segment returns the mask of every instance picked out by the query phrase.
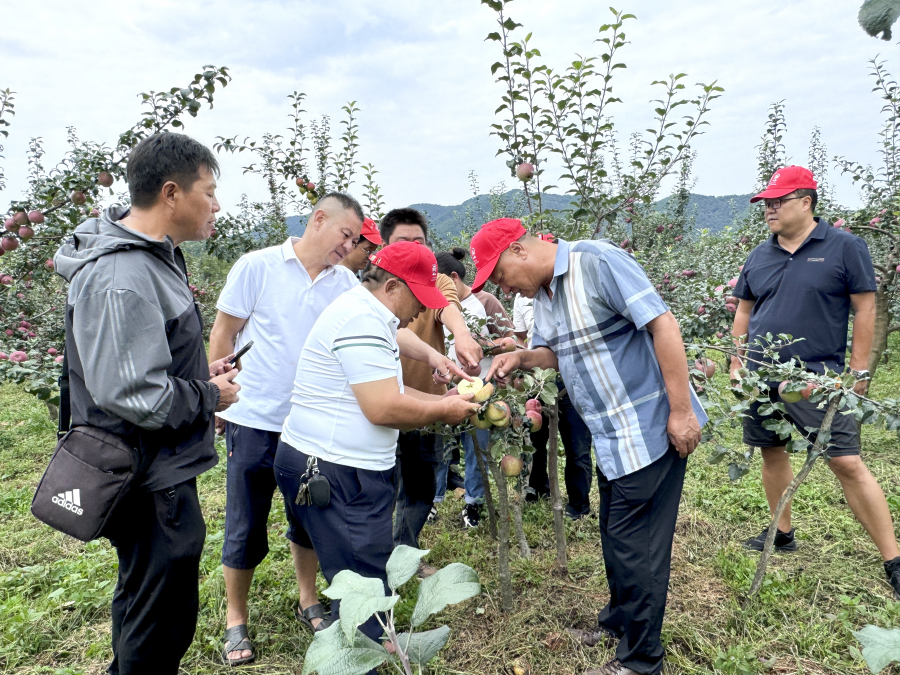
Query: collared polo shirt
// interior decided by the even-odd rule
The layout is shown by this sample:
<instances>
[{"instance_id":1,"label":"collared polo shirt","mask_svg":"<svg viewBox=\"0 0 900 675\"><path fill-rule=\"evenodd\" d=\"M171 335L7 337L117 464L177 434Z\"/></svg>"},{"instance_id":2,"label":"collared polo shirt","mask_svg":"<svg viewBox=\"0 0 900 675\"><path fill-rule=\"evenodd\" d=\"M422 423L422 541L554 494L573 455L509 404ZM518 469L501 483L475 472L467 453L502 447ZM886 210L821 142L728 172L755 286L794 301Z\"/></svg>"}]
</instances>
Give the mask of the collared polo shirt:
<instances>
[{"instance_id":1,"label":"collared polo shirt","mask_svg":"<svg viewBox=\"0 0 900 675\"><path fill-rule=\"evenodd\" d=\"M535 298L533 310L534 322L533 347L548 346L557 356L563 380L573 403L592 433L598 465L609 480L616 479L642 469L660 458L669 448L667 426L670 408L665 385L646 324L668 311L640 264L628 253L607 240L589 240L570 243L559 239L552 281L549 286L552 296L542 287ZM702 427L708 419L691 387L691 405Z\"/></svg>"},{"instance_id":2,"label":"collared polo shirt","mask_svg":"<svg viewBox=\"0 0 900 675\"><path fill-rule=\"evenodd\" d=\"M254 345L242 358L242 370L236 380L241 386L238 402L218 415L232 423L267 431L280 431L290 409L290 397L299 356L310 331L322 312L339 296L358 285L358 281L349 269L340 265L327 268L313 280L295 254L293 246L297 239L290 238L282 245L259 250L244 255L233 266L217 302L217 310L247 320L236 341L236 350L253 339Z\"/></svg>"},{"instance_id":3,"label":"collared polo shirt","mask_svg":"<svg viewBox=\"0 0 900 675\"><path fill-rule=\"evenodd\" d=\"M750 253L733 292L736 298L756 301L750 316L749 343L770 333L774 336L784 333L803 339L778 352L784 362L795 356L805 362L808 369L821 374L827 369L842 373L845 364L851 294L876 291L874 270L866 243L858 237L832 226L825 220L816 218L817 224L805 241L792 254L782 248L774 234ZM748 369L755 370L759 365L748 361Z\"/></svg>"},{"instance_id":4,"label":"collared polo shirt","mask_svg":"<svg viewBox=\"0 0 900 675\"><path fill-rule=\"evenodd\" d=\"M396 336L400 320L361 284L343 295L321 315L311 331L302 350L290 400L290 410L284 425L281 438L285 443L307 454L333 463L363 469L381 471L391 469L395 463L398 430L372 424L364 415L350 385L396 378L401 391L405 391Z\"/></svg>"}]
</instances>

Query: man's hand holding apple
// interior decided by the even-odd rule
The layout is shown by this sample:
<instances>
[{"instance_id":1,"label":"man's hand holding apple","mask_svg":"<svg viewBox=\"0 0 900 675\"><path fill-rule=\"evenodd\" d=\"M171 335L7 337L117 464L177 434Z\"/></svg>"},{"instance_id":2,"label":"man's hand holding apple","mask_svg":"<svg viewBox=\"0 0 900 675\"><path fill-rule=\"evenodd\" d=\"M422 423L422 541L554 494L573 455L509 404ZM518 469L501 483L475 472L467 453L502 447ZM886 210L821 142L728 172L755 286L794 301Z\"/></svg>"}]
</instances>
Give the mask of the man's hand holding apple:
<instances>
[{"instance_id":1,"label":"man's hand holding apple","mask_svg":"<svg viewBox=\"0 0 900 675\"><path fill-rule=\"evenodd\" d=\"M464 395L448 396L442 399L444 410L441 415L441 421L447 424L459 424L473 415L482 406L472 401L473 394L466 394Z\"/></svg>"}]
</instances>

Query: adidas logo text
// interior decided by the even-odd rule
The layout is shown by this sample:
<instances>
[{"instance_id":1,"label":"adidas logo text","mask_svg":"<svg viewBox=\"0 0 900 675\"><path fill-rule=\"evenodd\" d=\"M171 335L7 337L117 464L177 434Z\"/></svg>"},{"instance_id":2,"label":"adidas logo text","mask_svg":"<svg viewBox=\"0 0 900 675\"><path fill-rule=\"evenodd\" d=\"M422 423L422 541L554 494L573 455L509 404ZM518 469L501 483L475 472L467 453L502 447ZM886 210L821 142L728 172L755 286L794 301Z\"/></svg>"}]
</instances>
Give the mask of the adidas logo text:
<instances>
[{"instance_id":1,"label":"adidas logo text","mask_svg":"<svg viewBox=\"0 0 900 675\"><path fill-rule=\"evenodd\" d=\"M75 489L73 490L60 493L52 498L52 502L68 510L77 515L83 515L83 510L80 504L80 489Z\"/></svg>"}]
</instances>

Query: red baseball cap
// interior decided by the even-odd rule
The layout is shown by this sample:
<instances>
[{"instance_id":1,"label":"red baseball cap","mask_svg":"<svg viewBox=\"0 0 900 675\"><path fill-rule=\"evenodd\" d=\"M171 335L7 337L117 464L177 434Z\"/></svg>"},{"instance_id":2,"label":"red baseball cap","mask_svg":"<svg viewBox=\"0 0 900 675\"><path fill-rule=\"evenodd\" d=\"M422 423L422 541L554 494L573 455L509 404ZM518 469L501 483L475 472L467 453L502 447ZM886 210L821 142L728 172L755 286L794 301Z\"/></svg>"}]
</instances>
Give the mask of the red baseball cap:
<instances>
[{"instance_id":1,"label":"red baseball cap","mask_svg":"<svg viewBox=\"0 0 900 675\"><path fill-rule=\"evenodd\" d=\"M443 294L436 288L437 262L433 253L419 242L400 241L385 247L368 257L372 264L393 274L405 282L418 300L429 309L439 309L450 305Z\"/></svg>"},{"instance_id":2,"label":"red baseball cap","mask_svg":"<svg viewBox=\"0 0 900 675\"><path fill-rule=\"evenodd\" d=\"M543 241L552 242L556 239L555 235L551 233L544 233L546 234L541 234L540 237Z\"/></svg>"},{"instance_id":3,"label":"red baseball cap","mask_svg":"<svg viewBox=\"0 0 900 675\"><path fill-rule=\"evenodd\" d=\"M504 218L485 223L470 241L470 255L477 269L477 273L471 289L475 292L481 291L491 275L501 254L515 241L522 237L527 231L519 219Z\"/></svg>"},{"instance_id":4,"label":"red baseball cap","mask_svg":"<svg viewBox=\"0 0 900 675\"><path fill-rule=\"evenodd\" d=\"M366 217L363 221L360 236L377 245L381 246L383 243L378 227L373 219Z\"/></svg>"},{"instance_id":5,"label":"red baseball cap","mask_svg":"<svg viewBox=\"0 0 900 675\"><path fill-rule=\"evenodd\" d=\"M766 199L777 199L800 189L817 189L817 183L811 171L803 167L792 165L787 167L780 169L773 174L765 190L750 199L751 204Z\"/></svg>"}]
</instances>

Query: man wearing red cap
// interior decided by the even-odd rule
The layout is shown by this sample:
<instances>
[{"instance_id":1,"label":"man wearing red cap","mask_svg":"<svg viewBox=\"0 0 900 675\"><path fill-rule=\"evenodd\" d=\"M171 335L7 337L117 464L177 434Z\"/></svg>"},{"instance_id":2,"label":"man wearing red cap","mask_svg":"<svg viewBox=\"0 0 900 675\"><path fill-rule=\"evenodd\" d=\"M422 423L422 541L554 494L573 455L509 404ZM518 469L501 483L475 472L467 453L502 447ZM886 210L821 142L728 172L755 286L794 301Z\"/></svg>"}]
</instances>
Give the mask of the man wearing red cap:
<instances>
[{"instance_id":1,"label":"man wearing red cap","mask_svg":"<svg viewBox=\"0 0 900 675\"><path fill-rule=\"evenodd\" d=\"M382 244L382 240L376 223L370 218L366 217L363 221L359 241L350 253L345 256L340 264L350 269L353 273L357 275L363 271L368 263L368 257L378 249Z\"/></svg>"},{"instance_id":2,"label":"man wearing red cap","mask_svg":"<svg viewBox=\"0 0 900 675\"><path fill-rule=\"evenodd\" d=\"M607 240L550 243L527 233L519 220L503 219L484 225L471 241L471 254L478 270L474 286L477 290L490 279L508 293L518 292L534 299L532 349L496 356L488 374L503 382L515 369L558 368L574 406L593 435L600 496L600 533L611 598L598 617L597 639L616 646L616 659L585 675L612 675L655 674L662 670L664 651L660 636L668 588L672 544L687 458L700 441L702 426L708 420L689 383L688 366L678 324L634 257Z\"/></svg>"},{"instance_id":3,"label":"man wearing red cap","mask_svg":"<svg viewBox=\"0 0 900 675\"><path fill-rule=\"evenodd\" d=\"M360 282L340 261L356 252L362 228L374 242L379 233L366 229L362 208L355 199L342 193L330 193L316 203L302 238L290 238L282 245L254 251L241 257L233 266L217 303L218 314L209 339L212 358L227 356L253 340L253 348L241 359L239 381L243 389L240 406L218 416L217 427L225 433L227 452L225 529L222 557L227 603L224 660L235 666L255 659L248 631L248 598L254 571L268 553L268 518L276 486L273 464L279 436L290 409L290 394L301 350L312 326L326 307ZM297 544L298 533L291 529L287 531L300 593L296 616L306 627L314 629L326 614L317 597L315 582L318 565L314 552ZM399 338L404 355L427 360L426 368L456 369L452 361L423 343L410 330L402 330Z\"/></svg>"},{"instance_id":4,"label":"man wearing red cap","mask_svg":"<svg viewBox=\"0 0 900 675\"><path fill-rule=\"evenodd\" d=\"M765 219L773 236L751 251L732 294L739 299L732 332L740 355L731 360L732 379L741 367L757 371L761 355L748 346L768 334L789 334L801 340L779 351L779 357L786 361L796 356L811 373L844 372L850 308L854 309L853 338L848 371L856 378L855 391L864 396L870 380L867 365L874 330L876 281L866 242L813 215L817 204L817 184L810 170L792 165L774 173L765 191L753 197L750 202L765 201ZM869 534L883 558L885 572L896 597L900 599L900 555L888 506L883 491L860 458L858 431L854 416L838 414L833 420L827 452L830 459L827 465L841 482L848 505ZM763 425L767 418L759 415L760 402L755 402L743 420L743 442L761 448L763 460L762 479L772 513L793 475L785 439ZM812 444L816 438L804 430L822 426L824 409L806 400L788 404L775 396L778 382L770 383L771 400L785 406L785 417ZM797 550L789 505L779 521L775 550L787 552ZM762 551L767 529L744 543L747 548Z\"/></svg>"},{"instance_id":5,"label":"man wearing red cap","mask_svg":"<svg viewBox=\"0 0 900 675\"><path fill-rule=\"evenodd\" d=\"M352 570L365 577L386 580L386 563L393 549L392 522L394 495L394 469L398 429L414 429L439 421L457 425L480 407L467 396L443 398L404 387L396 334L427 308L436 309L448 306L445 298L436 287L437 267L435 257L424 245L400 241L372 255L361 285L350 291L324 311L312 329L302 351L294 383L290 412L285 422L275 459L276 480L284 497L289 523L307 539L300 545L315 550L328 583L340 570ZM314 474L325 478L330 486L330 501L308 503L301 491ZM377 640L383 630L374 616L359 628L371 638ZM340 601L332 600L331 621L339 619Z\"/></svg>"}]
</instances>

